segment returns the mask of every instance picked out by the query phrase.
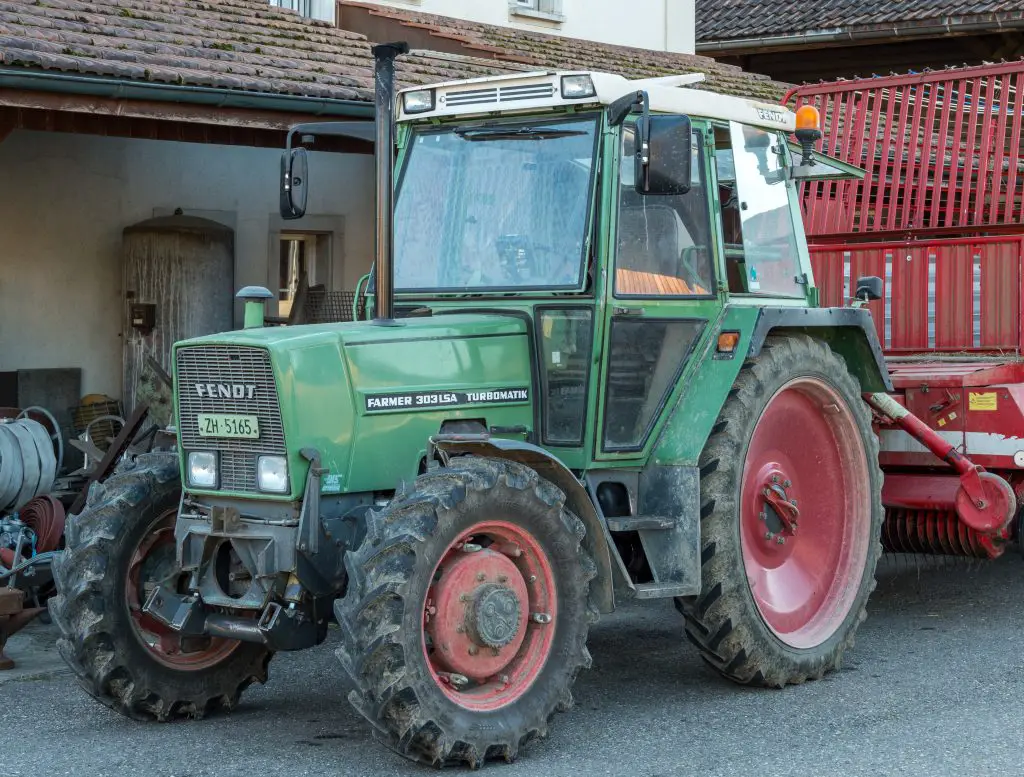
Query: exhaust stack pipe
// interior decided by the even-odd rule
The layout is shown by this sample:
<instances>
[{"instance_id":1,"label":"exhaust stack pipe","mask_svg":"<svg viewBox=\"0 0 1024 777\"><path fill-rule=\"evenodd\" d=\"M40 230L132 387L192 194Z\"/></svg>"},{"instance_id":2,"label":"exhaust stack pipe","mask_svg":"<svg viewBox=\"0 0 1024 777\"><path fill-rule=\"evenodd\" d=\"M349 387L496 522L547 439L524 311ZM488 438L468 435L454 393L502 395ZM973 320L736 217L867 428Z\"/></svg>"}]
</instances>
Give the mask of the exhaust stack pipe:
<instances>
[{"instance_id":1,"label":"exhaust stack pipe","mask_svg":"<svg viewBox=\"0 0 1024 777\"><path fill-rule=\"evenodd\" d=\"M372 50L375 60L375 94L376 134L375 155L376 177L376 265L375 324L382 326L395 326L394 315L394 246L393 242L394 226L394 138L395 82L395 60L400 55L408 53L410 47L404 42L376 45Z\"/></svg>"}]
</instances>

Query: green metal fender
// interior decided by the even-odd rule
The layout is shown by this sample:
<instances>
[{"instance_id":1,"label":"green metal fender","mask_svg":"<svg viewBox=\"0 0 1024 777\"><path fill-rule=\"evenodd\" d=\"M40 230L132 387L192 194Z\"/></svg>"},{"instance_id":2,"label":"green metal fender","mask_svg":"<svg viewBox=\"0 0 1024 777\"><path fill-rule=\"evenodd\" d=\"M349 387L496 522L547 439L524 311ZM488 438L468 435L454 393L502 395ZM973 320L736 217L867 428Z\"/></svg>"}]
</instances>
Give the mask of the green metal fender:
<instances>
[{"instance_id":1,"label":"green metal fender","mask_svg":"<svg viewBox=\"0 0 1024 777\"><path fill-rule=\"evenodd\" d=\"M597 512L583 483L558 459L542 448L520 441L471 435L437 435L431 439L431 446L445 456L465 454L515 461L529 467L561 490L566 495L566 506L583 521L587 531L582 544L596 564L598 574L591 584L591 599L601 614L614 611L614 591L609 538L606 527Z\"/></svg>"},{"instance_id":2,"label":"green metal fender","mask_svg":"<svg viewBox=\"0 0 1024 777\"><path fill-rule=\"evenodd\" d=\"M752 358L758 356L768 335L791 332L804 334L826 342L832 350L842 356L852 374L857 377L864 392L891 392L893 388L873 321L867 308L763 308L759 313L749 346L748 357Z\"/></svg>"}]
</instances>

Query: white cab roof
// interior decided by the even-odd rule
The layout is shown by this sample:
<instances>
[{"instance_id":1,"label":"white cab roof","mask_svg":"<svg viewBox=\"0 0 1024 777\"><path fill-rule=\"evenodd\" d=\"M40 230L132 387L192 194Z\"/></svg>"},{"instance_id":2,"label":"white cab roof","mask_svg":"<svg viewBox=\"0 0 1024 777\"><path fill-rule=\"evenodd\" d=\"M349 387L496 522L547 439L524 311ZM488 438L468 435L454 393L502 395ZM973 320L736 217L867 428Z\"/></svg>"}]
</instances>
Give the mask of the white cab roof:
<instances>
[{"instance_id":1,"label":"white cab roof","mask_svg":"<svg viewBox=\"0 0 1024 777\"><path fill-rule=\"evenodd\" d=\"M582 71L545 71L540 72L445 82L432 86L405 89L399 94L435 89L434 110L412 115L405 113L403 99L399 99L399 121L460 116L465 117L515 114L565 106L607 106L629 93L644 90L649 94L651 113L685 114L690 116L738 122L791 133L795 130L795 114L782 105L720 94L705 90L685 88L685 84L701 81L699 73L633 81L614 74ZM567 99L562 97L561 86L563 76L590 75L597 97Z\"/></svg>"}]
</instances>

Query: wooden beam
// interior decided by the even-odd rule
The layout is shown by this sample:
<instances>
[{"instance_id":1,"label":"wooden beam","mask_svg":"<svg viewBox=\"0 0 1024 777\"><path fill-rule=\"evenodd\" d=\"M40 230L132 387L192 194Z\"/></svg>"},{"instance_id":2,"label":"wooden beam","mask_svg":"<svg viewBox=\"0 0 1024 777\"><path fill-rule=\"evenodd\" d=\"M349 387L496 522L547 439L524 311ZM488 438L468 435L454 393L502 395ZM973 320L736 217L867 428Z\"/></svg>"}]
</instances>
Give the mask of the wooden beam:
<instances>
[{"instance_id":1,"label":"wooden beam","mask_svg":"<svg viewBox=\"0 0 1024 777\"><path fill-rule=\"evenodd\" d=\"M12 89L0 90L0 106L39 109L64 113L68 112L171 121L196 122L213 125L272 130L288 130L293 124L322 120L326 118L310 114L174 103L140 100L130 100Z\"/></svg>"},{"instance_id":2,"label":"wooden beam","mask_svg":"<svg viewBox=\"0 0 1024 777\"><path fill-rule=\"evenodd\" d=\"M86 113L36 108L15 108L0 106L0 128L8 125L29 130L164 141L282 149L285 142L285 131L281 129L204 123L197 121L181 121ZM317 138L313 150L331 153L372 154L374 144L356 139L325 136Z\"/></svg>"}]
</instances>

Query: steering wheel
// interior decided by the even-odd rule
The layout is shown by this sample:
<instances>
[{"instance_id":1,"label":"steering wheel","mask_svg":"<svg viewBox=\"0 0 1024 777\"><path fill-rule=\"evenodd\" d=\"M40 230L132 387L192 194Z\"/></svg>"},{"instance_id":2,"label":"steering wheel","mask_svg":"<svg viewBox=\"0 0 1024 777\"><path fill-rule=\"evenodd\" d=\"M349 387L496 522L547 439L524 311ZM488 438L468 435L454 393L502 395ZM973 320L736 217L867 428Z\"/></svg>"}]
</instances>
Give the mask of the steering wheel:
<instances>
[{"instance_id":1,"label":"steering wheel","mask_svg":"<svg viewBox=\"0 0 1024 777\"><path fill-rule=\"evenodd\" d=\"M539 254L546 254L550 257L556 255L555 250L549 245L538 243L525 236L516 234L501 235L496 241L496 245L502 268L508 278L513 281L545 280L543 270L537 266L537 258Z\"/></svg>"}]
</instances>

